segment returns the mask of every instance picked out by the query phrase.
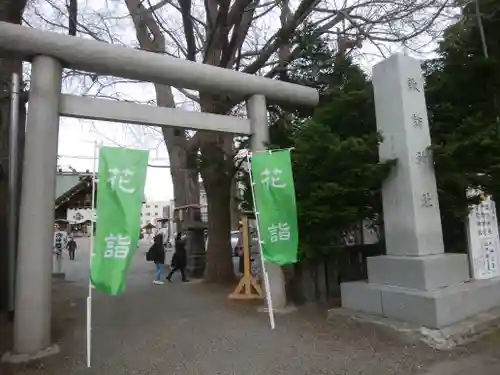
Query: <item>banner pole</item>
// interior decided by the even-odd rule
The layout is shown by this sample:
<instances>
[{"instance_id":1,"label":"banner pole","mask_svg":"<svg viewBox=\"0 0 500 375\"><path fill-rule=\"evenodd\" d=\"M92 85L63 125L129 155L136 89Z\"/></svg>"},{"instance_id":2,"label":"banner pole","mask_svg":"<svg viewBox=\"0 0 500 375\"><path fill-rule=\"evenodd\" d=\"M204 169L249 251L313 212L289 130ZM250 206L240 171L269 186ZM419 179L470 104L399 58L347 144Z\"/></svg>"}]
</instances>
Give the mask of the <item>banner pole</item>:
<instances>
[{"instance_id":1,"label":"banner pole","mask_svg":"<svg viewBox=\"0 0 500 375\"><path fill-rule=\"evenodd\" d=\"M254 189L254 185L251 168L250 152L247 152L247 161L249 169L249 173L250 183L252 191L252 197L255 215L257 220L257 233L260 251L262 272L264 276L265 289L266 293L266 297L270 324L271 329L274 330L275 328L275 323L273 305L270 290L270 286L268 274L266 270L265 261L263 251L263 241L261 240L261 236L259 226L259 213L256 206L255 193Z\"/></svg>"},{"instance_id":2,"label":"banner pole","mask_svg":"<svg viewBox=\"0 0 500 375\"><path fill-rule=\"evenodd\" d=\"M89 272L88 292L87 303L86 341L87 359L87 367L90 368L91 366L91 343L92 335L91 337L92 325L92 283L90 277L90 271L92 264L92 259L94 252L94 232L95 210L95 201L96 179L96 169L97 151L98 147L97 142L94 142L93 159L93 165L91 181L92 181L91 208L91 221L90 230L91 230L90 239Z\"/></svg>"}]
</instances>

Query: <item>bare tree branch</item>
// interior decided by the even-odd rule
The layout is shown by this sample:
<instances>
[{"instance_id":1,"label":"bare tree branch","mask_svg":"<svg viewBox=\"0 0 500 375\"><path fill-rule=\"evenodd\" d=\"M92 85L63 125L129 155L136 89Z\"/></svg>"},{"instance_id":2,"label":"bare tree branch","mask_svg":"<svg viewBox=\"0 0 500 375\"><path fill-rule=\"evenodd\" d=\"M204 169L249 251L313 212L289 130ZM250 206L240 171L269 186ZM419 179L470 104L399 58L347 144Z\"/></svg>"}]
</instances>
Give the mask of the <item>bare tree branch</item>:
<instances>
[{"instance_id":1,"label":"bare tree branch","mask_svg":"<svg viewBox=\"0 0 500 375\"><path fill-rule=\"evenodd\" d=\"M68 34L71 36L76 36L77 31L77 27L78 5L78 1L76 0L69 0L69 3L67 3L67 8L69 17L68 18Z\"/></svg>"},{"instance_id":2,"label":"bare tree branch","mask_svg":"<svg viewBox=\"0 0 500 375\"><path fill-rule=\"evenodd\" d=\"M199 97L189 92L185 89L181 88L175 88L180 92L186 97L195 102L199 103L200 100Z\"/></svg>"},{"instance_id":3,"label":"bare tree branch","mask_svg":"<svg viewBox=\"0 0 500 375\"><path fill-rule=\"evenodd\" d=\"M287 76L287 70L288 60L287 62L288 57L291 53L291 42L289 39L287 43L282 43L279 47L278 53L279 57L279 62L277 67L279 70L280 80L286 81L288 77ZM282 0L281 5L281 11L280 20L282 29L290 22L291 12L288 0Z\"/></svg>"},{"instance_id":4,"label":"bare tree branch","mask_svg":"<svg viewBox=\"0 0 500 375\"><path fill-rule=\"evenodd\" d=\"M222 51L228 46L228 38L230 27L228 23L228 19L230 0L218 0L216 11L214 7L213 0L205 0L208 6L207 11L207 18L210 13L216 12L215 20L212 27L209 28L211 32L207 32L207 42L203 62L215 66L220 66L222 56L221 55Z\"/></svg>"},{"instance_id":5,"label":"bare tree branch","mask_svg":"<svg viewBox=\"0 0 500 375\"><path fill-rule=\"evenodd\" d=\"M244 11L248 4L248 0L241 0L236 2L232 9L233 15L229 15L230 20L229 22L234 25L234 30L228 46L222 53L222 57L220 66L227 68L231 68L235 62L237 51L240 51L248 33L248 31L252 23L253 17L255 13L256 7L253 7L249 10ZM236 13L236 7L239 2L240 12ZM257 5L260 0L256 0Z\"/></svg>"},{"instance_id":6,"label":"bare tree branch","mask_svg":"<svg viewBox=\"0 0 500 375\"><path fill-rule=\"evenodd\" d=\"M297 28L311 12L319 2L319 0L302 0L298 8L287 24L280 28L278 32L273 36L263 49L261 54L248 66L244 69L244 73L253 74L260 70L273 53L275 53L283 43L290 38L291 38L294 32Z\"/></svg>"},{"instance_id":7,"label":"bare tree branch","mask_svg":"<svg viewBox=\"0 0 500 375\"><path fill-rule=\"evenodd\" d=\"M196 61L196 52L197 52L195 39L193 22L191 16L191 0L179 0L179 4L181 9L184 31L187 47L187 52L186 56L188 60L192 61Z\"/></svg>"}]
</instances>

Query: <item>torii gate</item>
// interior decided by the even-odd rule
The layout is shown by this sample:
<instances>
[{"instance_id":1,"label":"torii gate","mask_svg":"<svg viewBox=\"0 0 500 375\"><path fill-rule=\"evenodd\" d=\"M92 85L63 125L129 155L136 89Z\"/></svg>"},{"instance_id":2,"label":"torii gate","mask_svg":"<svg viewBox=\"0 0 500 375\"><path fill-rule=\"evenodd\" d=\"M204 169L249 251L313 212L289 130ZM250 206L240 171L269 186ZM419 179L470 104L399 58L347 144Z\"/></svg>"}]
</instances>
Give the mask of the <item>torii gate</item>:
<instances>
[{"instance_id":1,"label":"torii gate","mask_svg":"<svg viewBox=\"0 0 500 375\"><path fill-rule=\"evenodd\" d=\"M32 68L29 101L26 123L26 135L19 221L20 228L28 229L19 232L18 245L14 333L14 353L35 355L51 347L51 255L54 213L53 207L56 175L59 121L60 116L158 126L174 126L199 130L208 130L247 135L251 135L251 149L255 151L265 149L268 138L266 100L301 106L316 106L319 99L318 92L311 88L157 54L91 40L0 22L0 56L7 58L17 58L31 62ZM174 109L100 99L61 94L62 66L103 75L107 75L214 93L231 94L246 100L249 119L205 113L191 112ZM286 304L283 275L279 266L270 264L266 267L269 273L273 303L278 309Z\"/></svg>"}]
</instances>

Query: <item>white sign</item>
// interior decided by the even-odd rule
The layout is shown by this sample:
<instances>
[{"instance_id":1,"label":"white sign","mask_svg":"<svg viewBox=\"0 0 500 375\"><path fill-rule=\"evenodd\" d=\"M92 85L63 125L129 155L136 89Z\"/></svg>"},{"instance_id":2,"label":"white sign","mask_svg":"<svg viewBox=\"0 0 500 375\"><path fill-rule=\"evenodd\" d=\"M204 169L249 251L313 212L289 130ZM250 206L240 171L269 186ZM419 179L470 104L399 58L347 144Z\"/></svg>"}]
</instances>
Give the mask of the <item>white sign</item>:
<instances>
[{"instance_id":1,"label":"white sign","mask_svg":"<svg viewBox=\"0 0 500 375\"><path fill-rule=\"evenodd\" d=\"M90 209L68 209L67 212L67 220L72 224L77 224L82 223L86 221L90 221L92 218L92 210Z\"/></svg>"},{"instance_id":2,"label":"white sign","mask_svg":"<svg viewBox=\"0 0 500 375\"><path fill-rule=\"evenodd\" d=\"M498 264L500 257L500 242L495 202L488 197L480 204L473 207L469 214L468 221L469 255L471 258L473 279L488 279L500 276L500 269Z\"/></svg>"}]
</instances>

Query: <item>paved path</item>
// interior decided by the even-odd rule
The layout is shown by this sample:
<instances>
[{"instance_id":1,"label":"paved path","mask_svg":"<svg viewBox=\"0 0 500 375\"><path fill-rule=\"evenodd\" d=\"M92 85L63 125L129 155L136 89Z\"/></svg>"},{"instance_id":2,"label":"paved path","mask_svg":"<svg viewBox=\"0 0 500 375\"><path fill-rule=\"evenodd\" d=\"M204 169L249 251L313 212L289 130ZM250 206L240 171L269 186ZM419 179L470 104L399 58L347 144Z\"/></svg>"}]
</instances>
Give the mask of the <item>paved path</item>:
<instances>
[{"instance_id":1,"label":"paved path","mask_svg":"<svg viewBox=\"0 0 500 375\"><path fill-rule=\"evenodd\" d=\"M494 336L481 343L449 353L438 353L421 344L405 342L393 335L379 331L375 328L354 323L340 317L334 321L325 322L325 313L311 308L290 315L277 317L277 327L274 332L269 329L266 315L257 313L254 305L227 300L228 290L195 282L184 284L177 279L173 283L160 286L152 285L154 271L152 265L144 262L144 247L138 252L125 294L119 298L95 294L93 313L93 368L85 368L85 319L86 277L88 270L88 252L82 242L75 262L65 261L68 282L56 283L54 290L54 338L62 348L62 354L43 361L15 368L0 365L0 375L78 375L82 374L117 375L154 375L158 374L181 375L307 375L362 375L411 375L470 375L500 374L500 341Z\"/></svg>"}]
</instances>

